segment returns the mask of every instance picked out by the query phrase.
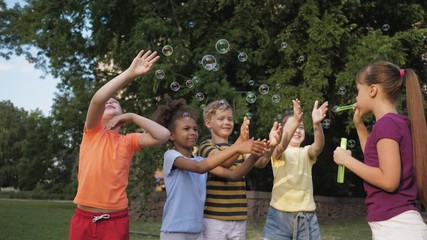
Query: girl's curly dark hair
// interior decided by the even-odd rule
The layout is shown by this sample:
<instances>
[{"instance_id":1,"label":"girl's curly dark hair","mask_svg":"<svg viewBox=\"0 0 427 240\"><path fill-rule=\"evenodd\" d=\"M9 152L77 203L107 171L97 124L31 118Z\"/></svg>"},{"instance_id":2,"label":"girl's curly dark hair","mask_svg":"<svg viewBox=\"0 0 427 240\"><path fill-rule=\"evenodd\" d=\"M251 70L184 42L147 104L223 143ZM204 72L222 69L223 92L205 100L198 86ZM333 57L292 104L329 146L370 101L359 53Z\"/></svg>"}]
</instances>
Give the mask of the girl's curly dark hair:
<instances>
[{"instance_id":1,"label":"girl's curly dark hair","mask_svg":"<svg viewBox=\"0 0 427 240\"><path fill-rule=\"evenodd\" d=\"M187 105L186 100L181 98L176 100L171 99L171 97L166 94L164 96L165 104L159 106L153 115L153 120L165 127L171 131L173 131L175 127L175 123L177 119L184 117L190 117L197 121L197 117L196 112L193 108Z\"/></svg>"}]
</instances>

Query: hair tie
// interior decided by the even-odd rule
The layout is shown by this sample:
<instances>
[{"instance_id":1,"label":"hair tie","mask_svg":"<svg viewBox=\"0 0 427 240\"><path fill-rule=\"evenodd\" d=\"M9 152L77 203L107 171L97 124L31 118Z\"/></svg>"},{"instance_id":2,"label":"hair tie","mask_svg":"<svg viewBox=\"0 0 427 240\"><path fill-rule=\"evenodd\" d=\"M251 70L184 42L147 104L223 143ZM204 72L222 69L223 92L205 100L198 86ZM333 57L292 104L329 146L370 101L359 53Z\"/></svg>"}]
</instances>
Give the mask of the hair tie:
<instances>
[{"instance_id":1,"label":"hair tie","mask_svg":"<svg viewBox=\"0 0 427 240\"><path fill-rule=\"evenodd\" d=\"M402 78L405 77L406 71L405 69L400 69L400 75Z\"/></svg>"}]
</instances>

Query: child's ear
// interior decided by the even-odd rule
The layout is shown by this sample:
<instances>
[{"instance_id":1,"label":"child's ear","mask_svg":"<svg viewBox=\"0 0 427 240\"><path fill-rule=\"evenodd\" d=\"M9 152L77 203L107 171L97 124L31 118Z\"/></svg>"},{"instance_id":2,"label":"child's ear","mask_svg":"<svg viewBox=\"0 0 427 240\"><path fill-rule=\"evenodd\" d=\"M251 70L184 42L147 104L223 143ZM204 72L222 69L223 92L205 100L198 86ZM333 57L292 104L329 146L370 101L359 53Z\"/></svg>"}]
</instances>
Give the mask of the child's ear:
<instances>
[{"instance_id":1,"label":"child's ear","mask_svg":"<svg viewBox=\"0 0 427 240\"><path fill-rule=\"evenodd\" d=\"M377 95L378 91L378 86L376 84L372 84L371 86L370 84L369 91L369 96L373 98L374 97Z\"/></svg>"},{"instance_id":2,"label":"child's ear","mask_svg":"<svg viewBox=\"0 0 427 240\"><path fill-rule=\"evenodd\" d=\"M209 119L205 119L204 122L205 126L209 129L211 128L211 124Z\"/></svg>"},{"instance_id":3,"label":"child's ear","mask_svg":"<svg viewBox=\"0 0 427 240\"><path fill-rule=\"evenodd\" d=\"M170 142L171 141L174 141L174 136L173 135L175 134L171 133L169 137Z\"/></svg>"}]
</instances>

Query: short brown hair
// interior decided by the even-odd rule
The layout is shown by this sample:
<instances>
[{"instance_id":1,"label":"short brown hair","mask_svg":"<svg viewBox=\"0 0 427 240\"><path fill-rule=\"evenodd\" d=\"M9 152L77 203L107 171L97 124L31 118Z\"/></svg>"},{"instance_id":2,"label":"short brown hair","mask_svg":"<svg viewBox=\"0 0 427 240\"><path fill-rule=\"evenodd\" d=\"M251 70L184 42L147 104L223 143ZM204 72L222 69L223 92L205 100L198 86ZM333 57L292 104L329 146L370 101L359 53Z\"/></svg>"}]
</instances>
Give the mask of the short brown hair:
<instances>
[{"instance_id":1,"label":"short brown hair","mask_svg":"<svg viewBox=\"0 0 427 240\"><path fill-rule=\"evenodd\" d=\"M211 115L215 114L217 110L223 110L232 109L231 105L224 99L220 100L217 100L212 102L207 105L203 112L203 116L204 120L208 119Z\"/></svg>"}]
</instances>

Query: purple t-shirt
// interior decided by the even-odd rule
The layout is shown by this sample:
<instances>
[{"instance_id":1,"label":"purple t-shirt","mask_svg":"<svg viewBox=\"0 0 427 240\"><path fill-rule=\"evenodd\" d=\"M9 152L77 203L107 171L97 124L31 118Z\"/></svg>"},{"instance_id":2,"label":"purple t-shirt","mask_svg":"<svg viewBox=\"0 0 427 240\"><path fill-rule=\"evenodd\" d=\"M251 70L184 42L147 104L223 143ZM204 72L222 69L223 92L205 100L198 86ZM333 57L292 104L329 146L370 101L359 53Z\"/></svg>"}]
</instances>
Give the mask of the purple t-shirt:
<instances>
[{"instance_id":1,"label":"purple t-shirt","mask_svg":"<svg viewBox=\"0 0 427 240\"><path fill-rule=\"evenodd\" d=\"M401 174L398 188L393 192L387 192L364 181L364 188L367 194L365 204L368 216L367 217L368 221L381 221L389 219L403 212L410 210L417 210L415 206L415 202L417 195L417 188L413 164L412 142L410 128L406 116L393 113L388 113L378 120L374 125L371 133L366 142L364 154L364 163L375 168L379 166L378 154L376 146L379 140L386 138L394 140L399 144L399 148L401 163Z\"/></svg>"}]
</instances>

